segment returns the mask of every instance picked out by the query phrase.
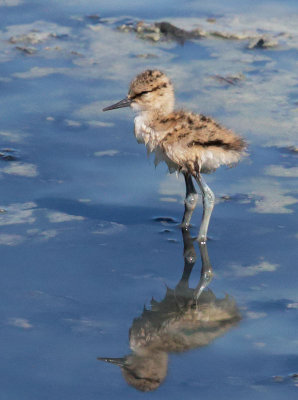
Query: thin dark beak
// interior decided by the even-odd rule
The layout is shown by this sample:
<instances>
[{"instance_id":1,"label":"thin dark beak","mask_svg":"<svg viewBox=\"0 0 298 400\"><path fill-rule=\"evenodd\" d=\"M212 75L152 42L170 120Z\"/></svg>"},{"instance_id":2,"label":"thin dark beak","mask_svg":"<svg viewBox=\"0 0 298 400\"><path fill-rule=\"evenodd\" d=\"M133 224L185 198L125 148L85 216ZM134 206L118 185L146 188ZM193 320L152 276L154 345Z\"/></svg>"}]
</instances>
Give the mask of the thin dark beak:
<instances>
[{"instance_id":1,"label":"thin dark beak","mask_svg":"<svg viewBox=\"0 0 298 400\"><path fill-rule=\"evenodd\" d=\"M131 99L127 98L124 99L114 104L103 109L103 111L107 111L119 108L128 107L129 107L131 103Z\"/></svg>"},{"instance_id":2,"label":"thin dark beak","mask_svg":"<svg viewBox=\"0 0 298 400\"><path fill-rule=\"evenodd\" d=\"M109 358L99 357L96 359L102 361L106 362L111 363L120 367L124 367L125 365L125 360L126 362L125 358Z\"/></svg>"}]
</instances>

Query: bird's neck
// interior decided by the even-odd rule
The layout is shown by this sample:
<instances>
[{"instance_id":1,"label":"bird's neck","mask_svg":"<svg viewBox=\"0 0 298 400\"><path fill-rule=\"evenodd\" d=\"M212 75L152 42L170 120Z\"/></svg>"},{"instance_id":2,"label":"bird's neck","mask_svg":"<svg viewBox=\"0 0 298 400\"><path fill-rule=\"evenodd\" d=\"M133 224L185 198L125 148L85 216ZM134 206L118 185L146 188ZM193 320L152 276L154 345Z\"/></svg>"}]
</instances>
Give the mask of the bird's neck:
<instances>
[{"instance_id":1,"label":"bird's neck","mask_svg":"<svg viewBox=\"0 0 298 400\"><path fill-rule=\"evenodd\" d=\"M154 109L143 111L142 111L138 114L144 122L150 126L154 125L155 122L164 119L169 114L173 111L173 108L169 108L168 110L160 109Z\"/></svg>"},{"instance_id":2,"label":"bird's neck","mask_svg":"<svg viewBox=\"0 0 298 400\"><path fill-rule=\"evenodd\" d=\"M149 122L151 122L163 119L169 114L173 112L174 110L174 106L175 100L174 95L172 92L168 92L166 96L162 97L159 96L155 99L154 104L148 105L148 108L139 110L139 114L145 122L146 119Z\"/></svg>"}]
</instances>

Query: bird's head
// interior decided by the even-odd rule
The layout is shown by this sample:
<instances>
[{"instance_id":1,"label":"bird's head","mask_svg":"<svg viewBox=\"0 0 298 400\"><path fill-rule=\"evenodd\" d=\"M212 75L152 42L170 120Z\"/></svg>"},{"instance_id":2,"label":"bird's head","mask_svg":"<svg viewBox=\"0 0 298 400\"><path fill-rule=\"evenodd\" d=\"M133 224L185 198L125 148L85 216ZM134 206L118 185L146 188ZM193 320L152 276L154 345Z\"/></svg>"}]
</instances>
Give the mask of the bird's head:
<instances>
[{"instance_id":1,"label":"bird's head","mask_svg":"<svg viewBox=\"0 0 298 400\"><path fill-rule=\"evenodd\" d=\"M137 389L144 392L156 390L165 379L167 372L168 356L166 352L153 350L144 351L139 354L134 353L122 358L111 358L97 357L98 360L107 362L120 367L123 375L127 383Z\"/></svg>"},{"instance_id":2,"label":"bird's head","mask_svg":"<svg viewBox=\"0 0 298 400\"><path fill-rule=\"evenodd\" d=\"M102 110L105 111L129 106L134 110L140 112L147 111L152 112L156 112L160 114L166 114L172 112L174 107L174 91L172 83L164 73L158 70L146 70L135 77L131 83L127 97L119 102L105 108Z\"/></svg>"}]
</instances>

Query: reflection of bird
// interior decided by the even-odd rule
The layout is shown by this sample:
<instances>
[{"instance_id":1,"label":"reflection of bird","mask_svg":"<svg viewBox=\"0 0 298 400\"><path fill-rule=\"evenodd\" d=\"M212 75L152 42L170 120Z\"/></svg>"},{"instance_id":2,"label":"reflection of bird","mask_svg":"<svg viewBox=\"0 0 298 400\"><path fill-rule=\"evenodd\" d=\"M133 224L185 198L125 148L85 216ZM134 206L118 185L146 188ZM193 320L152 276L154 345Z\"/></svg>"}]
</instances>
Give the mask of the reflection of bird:
<instances>
[{"instance_id":1,"label":"reflection of bird","mask_svg":"<svg viewBox=\"0 0 298 400\"><path fill-rule=\"evenodd\" d=\"M105 111L130 106L140 114L135 119L135 135L138 141L145 144L149 152L155 152L155 163L165 161L169 168L170 172L175 171L182 172L184 176L186 185L185 211L183 219L182 226L187 228L190 223L191 217L197 203L198 196L193 184L192 177L197 181L203 196L203 217L198 237L198 241L206 241L209 222L214 204L214 194L202 178L201 173L208 173L213 171L221 165L230 165L239 161L245 150L245 144L244 140L231 131L226 129L210 118L205 116L183 111L174 111L174 90L171 82L165 74L157 70L147 70L135 77L130 86L128 96L119 102L103 109Z\"/></svg>"},{"instance_id":2,"label":"reflection of bird","mask_svg":"<svg viewBox=\"0 0 298 400\"><path fill-rule=\"evenodd\" d=\"M184 251L184 269L182 277L174 290L168 288L164 299L159 302L152 299L150 309L145 309L140 317L134 320L130 330L130 346L133 353L123 358L98 358L102 360L120 366L125 379L129 384L142 391L150 391L158 388L165 378L167 373L168 353L177 353L208 345L212 341L225 333L239 322L241 317L235 302L231 297L227 296L218 300L211 290L203 291L212 278L212 271L207 250L206 243L200 245L202 264L201 278L198 286L194 289L189 288L189 278L197 257L188 230L183 229Z\"/></svg>"}]
</instances>

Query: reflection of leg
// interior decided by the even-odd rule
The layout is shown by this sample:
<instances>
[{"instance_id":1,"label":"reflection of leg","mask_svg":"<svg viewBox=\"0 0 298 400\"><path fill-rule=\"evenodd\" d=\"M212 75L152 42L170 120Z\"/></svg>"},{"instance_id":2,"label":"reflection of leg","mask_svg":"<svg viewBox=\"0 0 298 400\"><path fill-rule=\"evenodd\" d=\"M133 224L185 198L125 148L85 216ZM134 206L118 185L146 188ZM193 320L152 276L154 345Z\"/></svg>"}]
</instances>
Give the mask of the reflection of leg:
<instances>
[{"instance_id":1,"label":"reflection of leg","mask_svg":"<svg viewBox=\"0 0 298 400\"><path fill-rule=\"evenodd\" d=\"M204 289L208 286L211 281L213 277L213 273L211 264L209 258L207 246L206 242L202 243L199 243L200 252L202 264L201 275L200 281L194 292L194 299L198 299Z\"/></svg>"},{"instance_id":2,"label":"reflection of leg","mask_svg":"<svg viewBox=\"0 0 298 400\"><path fill-rule=\"evenodd\" d=\"M206 183L200 174L198 174L196 178L197 181L202 193L203 201L203 215L201 224L199 232L198 238L197 238L199 242L206 242L207 238L207 235L208 227L210 219L214 205L215 197L212 191Z\"/></svg>"},{"instance_id":3,"label":"reflection of leg","mask_svg":"<svg viewBox=\"0 0 298 400\"><path fill-rule=\"evenodd\" d=\"M198 195L194 187L191 175L187 173L184 173L184 175L186 186L186 187L185 210L181 226L185 228L188 228L190 224L191 217L196 206L198 199Z\"/></svg>"},{"instance_id":4,"label":"reflection of leg","mask_svg":"<svg viewBox=\"0 0 298 400\"><path fill-rule=\"evenodd\" d=\"M183 252L184 260L184 270L180 281L176 287L176 289L188 289L189 287L189 278L196 260L196 254L193 243L193 239L192 239L188 230L184 228L182 228L182 232L184 247L184 254Z\"/></svg>"}]
</instances>

